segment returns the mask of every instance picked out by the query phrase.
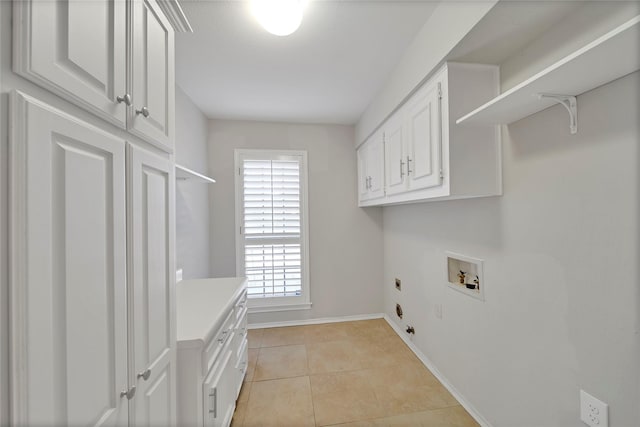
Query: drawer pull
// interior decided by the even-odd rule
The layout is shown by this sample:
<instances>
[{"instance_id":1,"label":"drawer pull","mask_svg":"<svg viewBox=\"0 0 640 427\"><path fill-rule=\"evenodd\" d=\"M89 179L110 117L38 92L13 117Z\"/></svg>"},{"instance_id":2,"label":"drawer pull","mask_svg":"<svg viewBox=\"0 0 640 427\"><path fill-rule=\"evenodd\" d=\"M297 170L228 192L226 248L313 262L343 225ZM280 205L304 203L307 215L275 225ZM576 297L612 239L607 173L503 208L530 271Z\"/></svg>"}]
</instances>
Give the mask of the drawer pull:
<instances>
[{"instance_id":1,"label":"drawer pull","mask_svg":"<svg viewBox=\"0 0 640 427\"><path fill-rule=\"evenodd\" d=\"M222 337L217 340L220 344L224 344L228 335L229 331L230 330L226 330L222 332Z\"/></svg>"},{"instance_id":2,"label":"drawer pull","mask_svg":"<svg viewBox=\"0 0 640 427\"><path fill-rule=\"evenodd\" d=\"M214 418L217 418L217 388L212 388L209 393L210 403L209 413L212 414ZM213 405L211 405L211 398L213 398Z\"/></svg>"}]
</instances>

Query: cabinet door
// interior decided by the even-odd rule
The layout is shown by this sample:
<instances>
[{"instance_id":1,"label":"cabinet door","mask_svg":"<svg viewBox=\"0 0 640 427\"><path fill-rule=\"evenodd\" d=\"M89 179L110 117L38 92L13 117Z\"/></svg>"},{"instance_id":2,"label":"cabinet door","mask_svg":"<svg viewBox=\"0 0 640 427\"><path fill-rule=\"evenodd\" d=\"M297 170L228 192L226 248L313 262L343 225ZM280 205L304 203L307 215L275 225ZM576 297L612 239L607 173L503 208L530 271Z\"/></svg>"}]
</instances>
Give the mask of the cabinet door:
<instances>
[{"instance_id":1,"label":"cabinet door","mask_svg":"<svg viewBox=\"0 0 640 427\"><path fill-rule=\"evenodd\" d=\"M12 96L13 134L11 140L12 208L11 241L11 290L12 302L11 337L11 368L12 426L77 425L110 426L127 424L127 398L119 393L127 388L126 241L125 188L125 142L40 102L15 92Z\"/></svg>"},{"instance_id":2,"label":"cabinet door","mask_svg":"<svg viewBox=\"0 0 640 427\"><path fill-rule=\"evenodd\" d=\"M25 0L14 2L14 68L15 72L66 99L123 128L126 120L126 106L124 102L118 103L117 98L126 95L126 4L124 0L53 0L47 1Z\"/></svg>"},{"instance_id":3,"label":"cabinet door","mask_svg":"<svg viewBox=\"0 0 640 427\"><path fill-rule=\"evenodd\" d=\"M233 363L233 352L228 346L220 358L219 362L214 365L209 375L205 380L203 385L204 409L204 427L224 427L229 426L235 407L236 394L235 379L235 375Z\"/></svg>"},{"instance_id":4,"label":"cabinet door","mask_svg":"<svg viewBox=\"0 0 640 427\"><path fill-rule=\"evenodd\" d=\"M130 254L129 306L132 322L133 338L130 353L133 357L131 361L130 381L137 386L136 398L132 402L133 408L131 426L142 425L176 425L175 391L176 383L175 278L174 253L174 169L170 161L129 144L128 153L129 210L130 230L129 242Z\"/></svg>"},{"instance_id":5,"label":"cabinet door","mask_svg":"<svg viewBox=\"0 0 640 427\"><path fill-rule=\"evenodd\" d=\"M386 189L387 194L394 194L406 191L407 187L406 174L406 165L407 157L405 147L405 142L404 115L403 110L398 110L388 121L384 126L384 151L385 167Z\"/></svg>"},{"instance_id":6,"label":"cabinet door","mask_svg":"<svg viewBox=\"0 0 640 427\"><path fill-rule=\"evenodd\" d=\"M408 166L409 189L420 189L442 185L441 133L440 90L440 82L427 86L415 95L415 99L409 106L407 110L409 159Z\"/></svg>"},{"instance_id":7,"label":"cabinet door","mask_svg":"<svg viewBox=\"0 0 640 427\"><path fill-rule=\"evenodd\" d=\"M365 201L368 199L369 193L368 187L369 183L368 178L366 167L367 167L367 160L368 152L366 143L359 147L357 151L358 184L359 202Z\"/></svg>"},{"instance_id":8,"label":"cabinet door","mask_svg":"<svg viewBox=\"0 0 640 427\"><path fill-rule=\"evenodd\" d=\"M133 0L133 21L132 25L133 45L132 93L133 101L129 125L131 132L164 150L171 152L173 147L174 127L175 80L174 73L174 32L166 18L162 13L154 0Z\"/></svg>"},{"instance_id":9,"label":"cabinet door","mask_svg":"<svg viewBox=\"0 0 640 427\"><path fill-rule=\"evenodd\" d=\"M385 196L384 177L384 148L383 133L378 132L370 142L370 145L367 152L367 171L369 178L369 199L376 199Z\"/></svg>"}]
</instances>

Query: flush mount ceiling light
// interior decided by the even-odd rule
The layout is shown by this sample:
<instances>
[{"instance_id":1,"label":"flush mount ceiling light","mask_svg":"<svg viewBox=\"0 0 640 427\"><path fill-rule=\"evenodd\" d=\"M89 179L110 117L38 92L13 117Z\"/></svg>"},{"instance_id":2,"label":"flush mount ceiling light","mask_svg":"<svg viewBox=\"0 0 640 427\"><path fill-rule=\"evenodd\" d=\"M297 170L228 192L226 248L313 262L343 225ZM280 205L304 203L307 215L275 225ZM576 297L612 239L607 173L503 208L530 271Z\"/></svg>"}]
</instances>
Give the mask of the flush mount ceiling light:
<instances>
[{"instance_id":1,"label":"flush mount ceiling light","mask_svg":"<svg viewBox=\"0 0 640 427\"><path fill-rule=\"evenodd\" d=\"M254 16L263 27L265 29L272 34L280 36L286 36L291 34L297 30L302 20L305 0L251 0L251 9Z\"/></svg>"}]
</instances>

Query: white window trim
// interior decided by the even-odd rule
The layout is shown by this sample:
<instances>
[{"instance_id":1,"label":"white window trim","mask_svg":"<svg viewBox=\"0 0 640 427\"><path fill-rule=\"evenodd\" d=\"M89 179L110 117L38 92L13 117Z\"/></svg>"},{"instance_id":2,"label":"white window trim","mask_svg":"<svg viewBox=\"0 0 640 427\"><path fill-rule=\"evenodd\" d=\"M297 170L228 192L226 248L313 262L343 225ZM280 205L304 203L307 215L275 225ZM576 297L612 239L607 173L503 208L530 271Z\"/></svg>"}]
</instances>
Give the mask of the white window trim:
<instances>
[{"instance_id":1,"label":"white window trim","mask_svg":"<svg viewBox=\"0 0 640 427\"><path fill-rule=\"evenodd\" d=\"M242 199L243 189L241 175L242 160L246 158L258 160L271 159L279 155L284 156L301 156L300 178L301 184L301 235L302 245L301 249L302 267L302 288L300 296L263 298L248 298L248 307L249 313L271 312L310 309L312 305L310 292L309 235L308 182L308 171L307 150L278 150L272 149L268 150L256 149L234 149L235 181L235 212L236 274L240 277L245 276L244 261L244 235L240 233L243 225L243 208Z\"/></svg>"}]
</instances>

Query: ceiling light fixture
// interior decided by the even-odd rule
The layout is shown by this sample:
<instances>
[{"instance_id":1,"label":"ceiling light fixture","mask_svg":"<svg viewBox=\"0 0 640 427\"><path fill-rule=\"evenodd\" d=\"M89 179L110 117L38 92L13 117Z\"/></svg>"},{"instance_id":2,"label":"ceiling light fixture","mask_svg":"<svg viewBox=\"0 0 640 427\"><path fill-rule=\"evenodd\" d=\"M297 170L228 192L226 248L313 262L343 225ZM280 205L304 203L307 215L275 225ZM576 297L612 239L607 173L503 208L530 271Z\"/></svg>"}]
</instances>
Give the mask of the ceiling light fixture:
<instances>
[{"instance_id":1,"label":"ceiling light fixture","mask_svg":"<svg viewBox=\"0 0 640 427\"><path fill-rule=\"evenodd\" d=\"M251 7L252 13L265 30L272 34L279 36L286 36L291 34L298 29L302 20L305 0L251 0Z\"/></svg>"}]
</instances>

